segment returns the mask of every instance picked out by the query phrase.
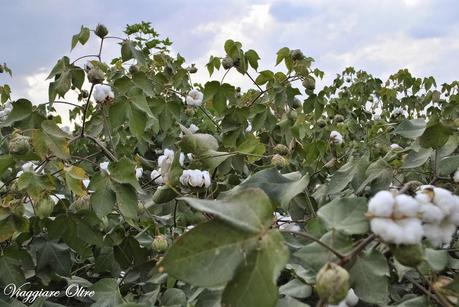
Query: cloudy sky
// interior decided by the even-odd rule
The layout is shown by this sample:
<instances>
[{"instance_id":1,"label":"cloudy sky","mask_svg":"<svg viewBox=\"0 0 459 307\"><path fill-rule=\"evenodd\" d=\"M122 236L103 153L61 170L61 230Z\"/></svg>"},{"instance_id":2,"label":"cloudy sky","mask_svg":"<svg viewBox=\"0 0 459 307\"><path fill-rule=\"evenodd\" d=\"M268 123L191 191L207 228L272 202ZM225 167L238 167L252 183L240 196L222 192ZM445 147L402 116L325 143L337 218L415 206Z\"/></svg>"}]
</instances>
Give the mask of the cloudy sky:
<instances>
[{"instance_id":1,"label":"cloudy sky","mask_svg":"<svg viewBox=\"0 0 459 307\"><path fill-rule=\"evenodd\" d=\"M459 2L452 0L287 0L256 0L252 1L236 0L221 1L209 0L193 1L153 0L1 0L0 61L6 61L15 74L13 80L0 74L0 83L11 83L15 97L24 96L36 103L47 101L47 84L44 80L50 69L62 55L68 55L72 58L96 51L97 41L93 40L83 48L78 48L70 53L70 37L79 31L80 25L86 25L93 29L98 22L105 24L113 35L120 35L125 25L143 20L149 21L162 36L172 38L174 52L178 51L191 63L196 63L200 70L194 81L206 81L208 77L204 65L211 54L223 56L223 42L229 38L241 41L246 49L256 49L262 58L261 69L273 69L276 51L282 47L299 48L307 55L316 59L315 66L325 71L327 81L345 67L352 66L367 70L376 76L384 78L401 68L409 68L416 76L434 75L440 82L451 81L458 77L459 65ZM105 60L118 55L117 44L107 44L104 54ZM233 82L247 82L235 76L230 76Z\"/></svg>"}]
</instances>

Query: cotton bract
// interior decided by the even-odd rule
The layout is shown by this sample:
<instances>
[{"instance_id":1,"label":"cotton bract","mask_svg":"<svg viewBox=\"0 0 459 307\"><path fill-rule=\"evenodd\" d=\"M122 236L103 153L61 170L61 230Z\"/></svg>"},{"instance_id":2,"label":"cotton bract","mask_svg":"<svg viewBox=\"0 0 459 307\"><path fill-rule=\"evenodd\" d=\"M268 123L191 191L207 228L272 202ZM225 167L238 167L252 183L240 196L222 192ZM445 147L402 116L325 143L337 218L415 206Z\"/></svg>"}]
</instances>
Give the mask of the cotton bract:
<instances>
[{"instance_id":1,"label":"cotton bract","mask_svg":"<svg viewBox=\"0 0 459 307\"><path fill-rule=\"evenodd\" d=\"M203 93L195 89L194 89L190 91L186 97L186 104L190 106L201 106L203 99Z\"/></svg>"}]
</instances>

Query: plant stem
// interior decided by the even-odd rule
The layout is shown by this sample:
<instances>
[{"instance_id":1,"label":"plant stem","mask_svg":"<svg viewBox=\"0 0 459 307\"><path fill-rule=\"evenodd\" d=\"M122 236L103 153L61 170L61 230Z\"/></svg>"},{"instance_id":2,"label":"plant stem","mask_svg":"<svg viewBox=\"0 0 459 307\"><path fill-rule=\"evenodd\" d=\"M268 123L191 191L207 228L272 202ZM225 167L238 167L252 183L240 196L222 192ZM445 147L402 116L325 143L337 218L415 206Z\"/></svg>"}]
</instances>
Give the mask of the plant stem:
<instances>
[{"instance_id":1,"label":"plant stem","mask_svg":"<svg viewBox=\"0 0 459 307\"><path fill-rule=\"evenodd\" d=\"M221 131L221 129L217 122L208 114L202 106L199 106L199 108L206 116L207 118L208 116L209 120L211 120L213 124L214 124L218 131Z\"/></svg>"}]
</instances>

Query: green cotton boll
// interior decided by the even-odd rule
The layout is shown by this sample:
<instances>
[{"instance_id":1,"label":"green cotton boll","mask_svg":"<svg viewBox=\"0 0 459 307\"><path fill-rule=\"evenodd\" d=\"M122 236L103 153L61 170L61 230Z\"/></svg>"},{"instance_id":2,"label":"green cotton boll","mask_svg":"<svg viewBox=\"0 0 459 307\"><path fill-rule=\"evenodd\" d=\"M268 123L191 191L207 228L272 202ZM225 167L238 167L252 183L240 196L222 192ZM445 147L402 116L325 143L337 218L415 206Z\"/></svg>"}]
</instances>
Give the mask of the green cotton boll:
<instances>
[{"instance_id":1,"label":"green cotton boll","mask_svg":"<svg viewBox=\"0 0 459 307\"><path fill-rule=\"evenodd\" d=\"M36 203L35 208L35 212L37 216L41 219L48 218L51 214L55 205L55 202L49 197L41 199L39 202Z\"/></svg>"},{"instance_id":2,"label":"green cotton boll","mask_svg":"<svg viewBox=\"0 0 459 307\"><path fill-rule=\"evenodd\" d=\"M327 263L320 269L316 277L316 290L320 298L324 300L330 304L337 304L347 297L346 296L350 287L349 282L350 277L348 272L340 266L334 263Z\"/></svg>"},{"instance_id":3,"label":"green cotton boll","mask_svg":"<svg viewBox=\"0 0 459 307\"><path fill-rule=\"evenodd\" d=\"M103 38L108 35L108 30L104 25L100 24L98 24L96 28L95 33L98 37Z\"/></svg>"},{"instance_id":4,"label":"green cotton boll","mask_svg":"<svg viewBox=\"0 0 459 307\"><path fill-rule=\"evenodd\" d=\"M401 264L405 266L411 267L415 267L419 265L424 259L424 250L421 244L415 244L411 245L391 245L390 248L396 260Z\"/></svg>"},{"instance_id":5,"label":"green cotton boll","mask_svg":"<svg viewBox=\"0 0 459 307\"><path fill-rule=\"evenodd\" d=\"M9 152L12 154L16 154L21 155L27 153L30 149L29 138L25 136L19 135L15 135L10 141L8 144Z\"/></svg>"}]
</instances>

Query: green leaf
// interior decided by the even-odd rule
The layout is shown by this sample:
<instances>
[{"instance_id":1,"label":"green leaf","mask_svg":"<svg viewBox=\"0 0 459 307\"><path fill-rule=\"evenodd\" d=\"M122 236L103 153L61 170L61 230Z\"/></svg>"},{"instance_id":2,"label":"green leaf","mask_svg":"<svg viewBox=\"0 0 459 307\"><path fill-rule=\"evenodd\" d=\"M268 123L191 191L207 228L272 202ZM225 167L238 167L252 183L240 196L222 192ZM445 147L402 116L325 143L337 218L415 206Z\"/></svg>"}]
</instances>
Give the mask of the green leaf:
<instances>
[{"instance_id":1,"label":"green leaf","mask_svg":"<svg viewBox=\"0 0 459 307\"><path fill-rule=\"evenodd\" d=\"M265 145L262 143L260 141L257 137L251 134L250 134L245 137L243 142L239 145L238 150L240 152L247 154L246 159L251 163L261 159L263 154L265 153Z\"/></svg>"},{"instance_id":2,"label":"green leaf","mask_svg":"<svg viewBox=\"0 0 459 307\"><path fill-rule=\"evenodd\" d=\"M439 165L438 169L440 175L447 175L451 174L456 171L459 167L459 155L454 155L456 156L452 156L444 158L439 161Z\"/></svg>"},{"instance_id":3,"label":"green leaf","mask_svg":"<svg viewBox=\"0 0 459 307\"><path fill-rule=\"evenodd\" d=\"M291 200L297 195L303 192L309 182L309 178L307 175L300 177L298 173L298 179L290 179L280 174L279 171L273 168L269 168L258 172L249 177L239 185L224 194L229 194L236 193L242 189L251 188L261 188L270 198L273 203L277 206L282 206L283 208L287 208Z\"/></svg>"},{"instance_id":4,"label":"green leaf","mask_svg":"<svg viewBox=\"0 0 459 307\"><path fill-rule=\"evenodd\" d=\"M145 56L142 51L138 50L135 45L133 41L129 40L124 40L122 44L121 45L121 56L123 61L127 61L133 58L135 58L139 64L144 65L145 63Z\"/></svg>"},{"instance_id":5,"label":"green leaf","mask_svg":"<svg viewBox=\"0 0 459 307\"><path fill-rule=\"evenodd\" d=\"M407 138L415 139L423 134L426 128L426 123L424 119L420 118L416 119L414 119L410 120L406 119L401 122L396 128L393 132Z\"/></svg>"},{"instance_id":6,"label":"green leaf","mask_svg":"<svg viewBox=\"0 0 459 307\"><path fill-rule=\"evenodd\" d=\"M436 123L435 125L429 126L419 138L420 145L425 148L431 148L436 149L441 147L447 142L449 137L452 133L451 130L440 123Z\"/></svg>"},{"instance_id":7,"label":"green leaf","mask_svg":"<svg viewBox=\"0 0 459 307\"><path fill-rule=\"evenodd\" d=\"M379 252L372 249L372 250L365 252L358 257L350 270L351 279L351 283L356 294L360 299L368 303L379 305L386 305L389 297L389 285L388 283L389 269L386 258Z\"/></svg>"},{"instance_id":8,"label":"green leaf","mask_svg":"<svg viewBox=\"0 0 459 307\"><path fill-rule=\"evenodd\" d=\"M251 49L245 52L245 56L248 61L250 65L253 69L257 70L258 66L258 60L260 60L260 58L256 51L255 51Z\"/></svg>"},{"instance_id":9,"label":"green leaf","mask_svg":"<svg viewBox=\"0 0 459 307\"><path fill-rule=\"evenodd\" d=\"M153 84L153 82L147 78L146 74L142 72L138 72L134 74L133 73L132 80L139 88L143 90L143 91L146 96L153 97L155 94Z\"/></svg>"},{"instance_id":10,"label":"green leaf","mask_svg":"<svg viewBox=\"0 0 459 307\"><path fill-rule=\"evenodd\" d=\"M75 68L73 69L72 70L72 86L73 84L76 88L81 89L83 85L85 78L85 71L79 68Z\"/></svg>"},{"instance_id":11,"label":"green leaf","mask_svg":"<svg viewBox=\"0 0 459 307\"><path fill-rule=\"evenodd\" d=\"M66 183L69 189L74 193L79 196L82 196L87 195L86 189L84 187L82 181L83 180L88 178L85 171L81 168L76 166L72 166L68 167L65 167L64 170L65 175Z\"/></svg>"},{"instance_id":12,"label":"green leaf","mask_svg":"<svg viewBox=\"0 0 459 307\"><path fill-rule=\"evenodd\" d=\"M327 194L335 194L341 192L352 180L359 169L358 166L358 161L350 160L334 173L331 177L330 181L327 186Z\"/></svg>"},{"instance_id":13,"label":"green leaf","mask_svg":"<svg viewBox=\"0 0 459 307\"><path fill-rule=\"evenodd\" d=\"M97 173L92 179L90 183L89 189L94 190L94 193L91 194L90 202L91 206L95 213L99 218L103 217L107 215L111 212L116 201L115 193L111 190L110 186L111 186L109 178L102 175L103 174Z\"/></svg>"},{"instance_id":14,"label":"green leaf","mask_svg":"<svg viewBox=\"0 0 459 307\"><path fill-rule=\"evenodd\" d=\"M369 229L368 221L365 215L367 208L367 200L363 197L350 197L348 198L336 198L318 210L317 214L325 224L328 230L337 230L350 235L367 233Z\"/></svg>"},{"instance_id":15,"label":"green leaf","mask_svg":"<svg viewBox=\"0 0 459 307\"><path fill-rule=\"evenodd\" d=\"M291 280L287 283L279 287L279 294L297 298L303 299L310 296L312 293L312 289L311 287L300 280L296 278Z\"/></svg>"},{"instance_id":16,"label":"green leaf","mask_svg":"<svg viewBox=\"0 0 459 307\"><path fill-rule=\"evenodd\" d=\"M282 48L277 52L276 64L275 64L276 66L283 60L288 58L290 54L290 49L286 47Z\"/></svg>"},{"instance_id":17,"label":"green leaf","mask_svg":"<svg viewBox=\"0 0 459 307\"><path fill-rule=\"evenodd\" d=\"M138 203L136 191L131 185L125 184L119 184L113 183L112 187L116 195L116 199L118 204L118 207L122 215L126 218L135 219L137 216L138 207Z\"/></svg>"},{"instance_id":18,"label":"green leaf","mask_svg":"<svg viewBox=\"0 0 459 307\"><path fill-rule=\"evenodd\" d=\"M276 305L278 296L278 289L275 282L280 272L284 267L288 260L288 250L283 243L283 239L278 230L271 230L259 241L259 245L257 249L251 251L246 260L242 262L235 274L234 278L226 285L222 298L222 305L235 307L256 306L273 307Z\"/></svg>"},{"instance_id":19,"label":"green leaf","mask_svg":"<svg viewBox=\"0 0 459 307\"><path fill-rule=\"evenodd\" d=\"M137 191L141 191L141 188L135 175L135 168L136 166L134 162L125 157L124 157L115 162L109 163L110 178L117 183L124 184L128 184L135 188Z\"/></svg>"},{"instance_id":20,"label":"green leaf","mask_svg":"<svg viewBox=\"0 0 459 307\"><path fill-rule=\"evenodd\" d=\"M25 283L25 279L24 274L16 260L6 256L0 256L0 285L3 289L7 284L13 284L18 287Z\"/></svg>"},{"instance_id":21,"label":"green leaf","mask_svg":"<svg viewBox=\"0 0 459 307\"><path fill-rule=\"evenodd\" d=\"M262 85L270 81L274 80L274 74L272 71L268 70L263 70L265 71L261 71L255 81L257 85Z\"/></svg>"},{"instance_id":22,"label":"green leaf","mask_svg":"<svg viewBox=\"0 0 459 307\"><path fill-rule=\"evenodd\" d=\"M13 123L23 120L27 118L31 115L32 111L32 104L29 100L25 99L20 99L12 103L13 107L12 111L9 114L5 121L0 122L0 127L3 127L12 126Z\"/></svg>"},{"instance_id":23,"label":"green leaf","mask_svg":"<svg viewBox=\"0 0 459 307\"><path fill-rule=\"evenodd\" d=\"M118 286L118 282L114 279L109 278L105 278L98 281L92 286L87 290L94 291L94 296L91 298L96 301L96 306L105 307L114 307L118 306L123 303L123 300Z\"/></svg>"},{"instance_id":24,"label":"green leaf","mask_svg":"<svg viewBox=\"0 0 459 307\"><path fill-rule=\"evenodd\" d=\"M15 163L13 156L9 155L1 155L0 158L0 174L5 174L5 171L10 167L14 165Z\"/></svg>"},{"instance_id":25,"label":"green leaf","mask_svg":"<svg viewBox=\"0 0 459 307\"><path fill-rule=\"evenodd\" d=\"M183 136L180 142L180 147L183 152L190 152L198 156L205 154L207 151L212 150L217 151L219 146L217 139L213 136L209 134L194 133L196 134L188 134Z\"/></svg>"},{"instance_id":26,"label":"green leaf","mask_svg":"<svg viewBox=\"0 0 459 307\"><path fill-rule=\"evenodd\" d=\"M445 269L445 268L448 264L448 252L445 250L436 250L428 248L425 249L425 254L426 260L429 265L434 271L439 272Z\"/></svg>"},{"instance_id":27,"label":"green leaf","mask_svg":"<svg viewBox=\"0 0 459 307\"><path fill-rule=\"evenodd\" d=\"M402 168L415 168L421 166L431 157L433 150L434 149L428 148L421 148L417 151L419 152L413 151L409 152L405 159L404 159Z\"/></svg>"},{"instance_id":28,"label":"green leaf","mask_svg":"<svg viewBox=\"0 0 459 307\"><path fill-rule=\"evenodd\" d=\"M218 218L235 226L236 227L246 231L257 233L271 226L273 209L270 201L266 194L260 189L250 188L245 190L241 190L237 193L231 194L225 198L217 200L209 200L194 198L180 198L197 210L212 214Z\"/></svg>"},{"instance_id":29,"label":"green leaf","mask_svg":"<svg viewBox=\"0 0 459 307\"><path fill-rule=\"evenodd\" d=\"M44 134L44 140L47 145L53 154L59 158L65 160L70 158L70 153L67 140L70 136L59 128L54 121L50 120L46 120L41 123L42 130Z\"/></svg>"},{"instance_id":30,"label":"green leaf","mask_svg":"<svg viewBox=\"0 0 459 307\"><path fill-rule=\"evenodd\" d=\"M67 245L45 240L43 239L39 239L33 243L37 250L37 272L40 272L44 274L49 274L50 272L54 272L60 275L69 276L72 265L72 260L70 254L70 250Z\"/></svg>"},{"instance_id":31,"label":"green leaf","mask_svg":"<svg viewBox=\"0 0 459 307\"><path fill-rule=\"evenodd\" d=\"M212 220L208 222L199 225L182 235L169 250L160 265L164 266L166 272L176 278L196 286L209 287L218 286L223 284L230 280L239 264L244 261L247 252L254 248L257 240L259 236L238 229L218 220Z\"/></svg>"}]
</instances>

